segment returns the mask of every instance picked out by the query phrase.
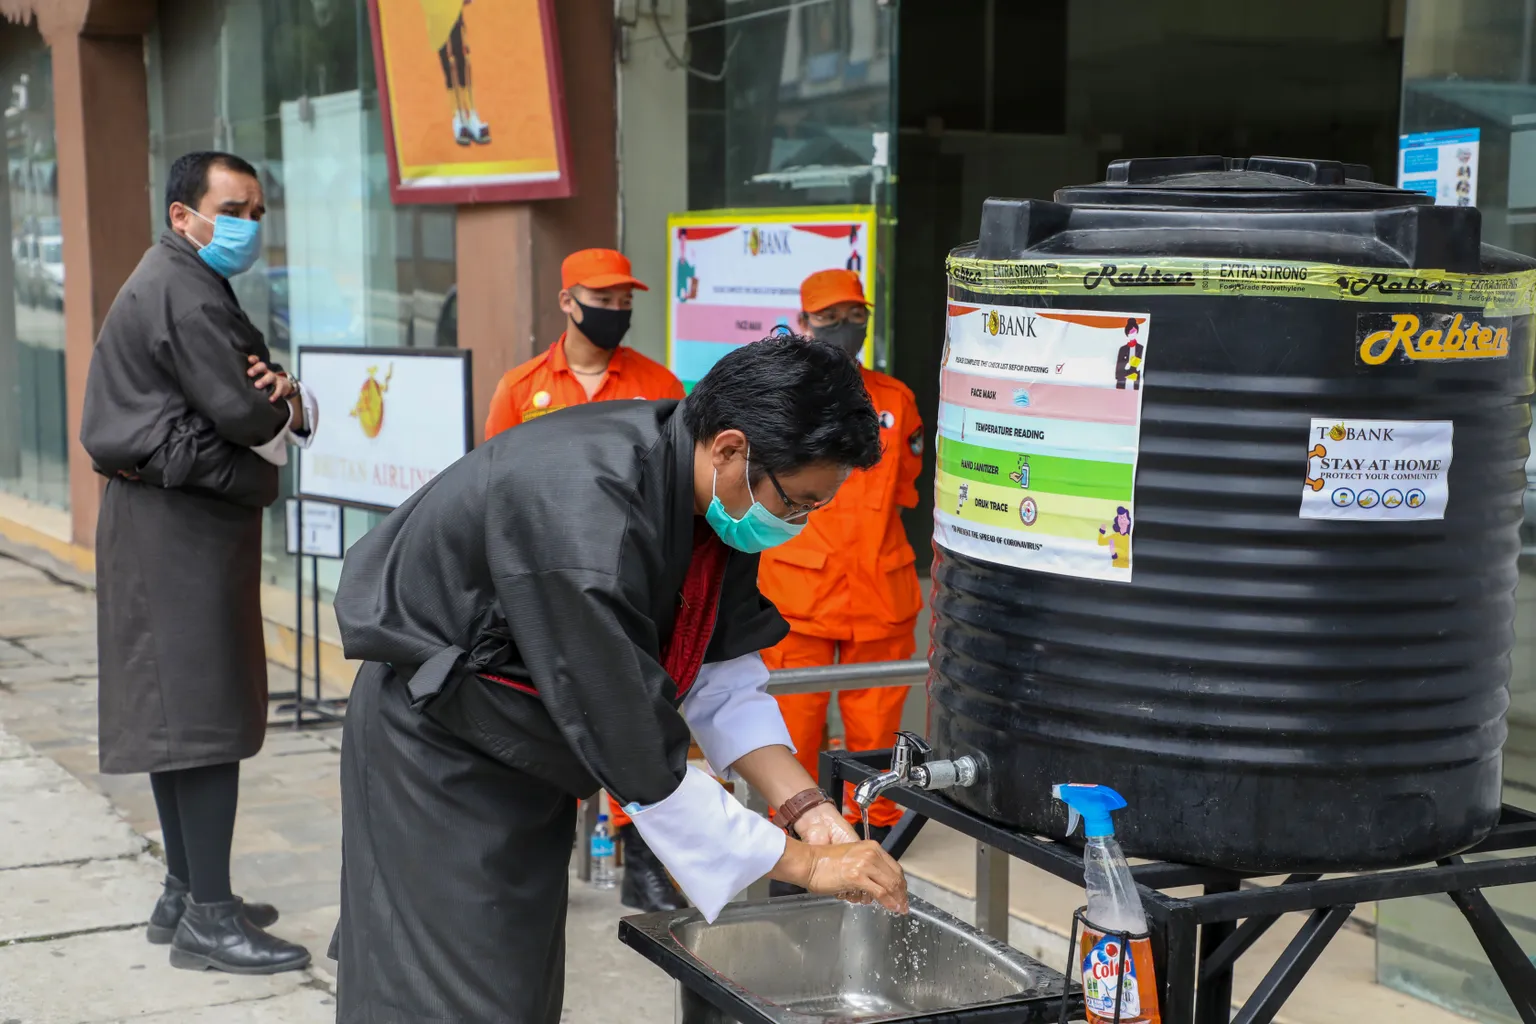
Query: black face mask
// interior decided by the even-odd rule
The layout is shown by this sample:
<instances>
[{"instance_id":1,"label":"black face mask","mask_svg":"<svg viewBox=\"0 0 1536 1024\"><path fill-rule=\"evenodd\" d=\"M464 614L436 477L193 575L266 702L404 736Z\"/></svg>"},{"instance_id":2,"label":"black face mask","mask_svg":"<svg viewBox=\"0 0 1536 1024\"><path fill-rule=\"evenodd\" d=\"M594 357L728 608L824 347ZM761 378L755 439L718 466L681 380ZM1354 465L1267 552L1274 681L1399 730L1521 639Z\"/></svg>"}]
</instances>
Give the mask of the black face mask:
<instances>
[{"instance_id":1,"label":"black face mask","mask_svg":"<svg viewBox=\"0 0 1536 1024\"><path fill-rule=\"evenodd\" d=\"M812 327L812 334L815 339L839 347L852 359L856 361L860 358L867 333L868 324L844 320L825 327Z\"/></svg>"},{"instance_id":2,"label":"black face mask","mask_svg":"<svg viewBox=\"0 0 1536 1024\"><path fill-rule=\"evenodd\" d=\"M573 299L583 314L577 327L586 338L601 349L611 351L619 345L629 329L633 310L625 309L618 310L590 306Z\"/></svg>"}]
</instances>

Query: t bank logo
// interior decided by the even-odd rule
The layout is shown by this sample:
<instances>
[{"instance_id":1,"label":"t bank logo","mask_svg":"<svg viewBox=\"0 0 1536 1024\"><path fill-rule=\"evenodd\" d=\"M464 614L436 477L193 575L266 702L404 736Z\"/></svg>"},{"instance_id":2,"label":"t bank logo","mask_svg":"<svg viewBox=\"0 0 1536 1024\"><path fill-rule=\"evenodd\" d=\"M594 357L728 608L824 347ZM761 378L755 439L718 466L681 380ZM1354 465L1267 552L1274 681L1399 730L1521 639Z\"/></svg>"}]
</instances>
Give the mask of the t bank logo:
<instances>
[{"instance_id":1,"label":"t bank logo","mask_svg":"<svg viewBox=\"0 0 1536 1024\"><path fill-rule=\"evenodd\" d=\"M762 255L792 255L790 244L791 229L769 231L755 227L743 231L744 253L754 257Z\"/></svg>"},{"instance_id":2,"label":"t bank logo","mask_svg":"<svg viewBox=\"0 0 1536 1024\"><path fill-rule=\"evenodd\" d=\"M995 309L988 312L985 323L988 334L994 336L1036 338L1035 327L1037 317L1030 315L1001 313Z\"/></svg>"}]
</instances>

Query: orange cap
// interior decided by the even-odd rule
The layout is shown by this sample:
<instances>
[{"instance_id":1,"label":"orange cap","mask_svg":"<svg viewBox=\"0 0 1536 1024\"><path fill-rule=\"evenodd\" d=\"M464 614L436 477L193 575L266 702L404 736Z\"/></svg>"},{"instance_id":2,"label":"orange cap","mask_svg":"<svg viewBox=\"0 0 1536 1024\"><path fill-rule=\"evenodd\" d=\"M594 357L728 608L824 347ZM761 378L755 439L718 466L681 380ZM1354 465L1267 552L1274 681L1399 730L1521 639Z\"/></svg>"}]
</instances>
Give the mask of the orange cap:
<instances>
[{"instance_id":1,"label":"orange cap","mask_svg":"<svg viewBox=\"0 0 1536 1024\"><path fill-rule=\"evenodd\" d=\"M591 248L575 252L566 257L561 267L563 289L568 289L574 284L593 289L602 289L626 285L642 290L648 290L647 286L632 276L632 268L629 259L616 250L601 248Z\"/></svg>"},{"instance_id":2,"label":"orange cap","mask_svg":"<svg viewBox=\"0 0 1536 1024\"><path fill-rule=\"evenodd\" d=\"M819 312L839 303L854 302L870 305L865 296L859 275L854 271L843 269L831 269L814 273L803 281L800 289L802 310L808 313Z\"/></svg>"}]
</instances>

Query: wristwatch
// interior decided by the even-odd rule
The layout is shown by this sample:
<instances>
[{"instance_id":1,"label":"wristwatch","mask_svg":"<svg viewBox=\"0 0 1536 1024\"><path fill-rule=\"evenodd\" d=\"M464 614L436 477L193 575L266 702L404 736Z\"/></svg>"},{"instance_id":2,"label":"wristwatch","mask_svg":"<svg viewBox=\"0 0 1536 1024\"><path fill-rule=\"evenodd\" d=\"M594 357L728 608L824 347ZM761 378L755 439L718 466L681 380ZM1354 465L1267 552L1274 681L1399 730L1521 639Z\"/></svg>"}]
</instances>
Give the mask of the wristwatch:
<instances>
[{"instance_id":1,"label":"wristwatch","mask_svg":"<svg viewBox=\"0 0 1536 1024\"><path fill-rule=\"evenodd\" d=\"M830 797L820 788L811 788L802 791L787 799L778 809L776 815L776 823L788 830L810 810L820 805L833 803Z\"/></svg>"}]
</instances>

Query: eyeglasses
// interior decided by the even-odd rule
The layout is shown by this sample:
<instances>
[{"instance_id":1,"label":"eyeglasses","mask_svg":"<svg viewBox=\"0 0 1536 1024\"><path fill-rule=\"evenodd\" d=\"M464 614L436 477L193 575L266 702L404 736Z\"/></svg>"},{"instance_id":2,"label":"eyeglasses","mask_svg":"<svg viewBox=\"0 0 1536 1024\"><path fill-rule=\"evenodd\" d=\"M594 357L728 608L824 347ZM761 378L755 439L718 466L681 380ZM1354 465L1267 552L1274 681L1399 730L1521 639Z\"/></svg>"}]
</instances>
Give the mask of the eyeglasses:
<instances>
[{"instance_id":1,"label":"eyeglasses","mask_svg":"<svg viewBox=\"0 0 1536 1024\"><path fill-rule=\"evenodd\" d=\"M868 324L869 318L869 311L867 307L857 306L848 310L845 316L840 316L827 312L813 312L808 314L808 321L815 326L826 327L845 321L858 325Z\"/></svg>"},{"instance_id":2,"label":"eyeglasses","mask_svg":"<svg viewBox=\"0 0 1536 1024\"><path fill-rule=\"evenodd\" d=\"M787 522L795 523L802 522L813 512L826 506L831 499L824 501L808 504L798 504L791 500L772 471L764 467L765 474L774 488L778 497L788 511L780 518ZM750 493L750 464L748 468L748 483Z\"/></svg>"}]
</instances>

